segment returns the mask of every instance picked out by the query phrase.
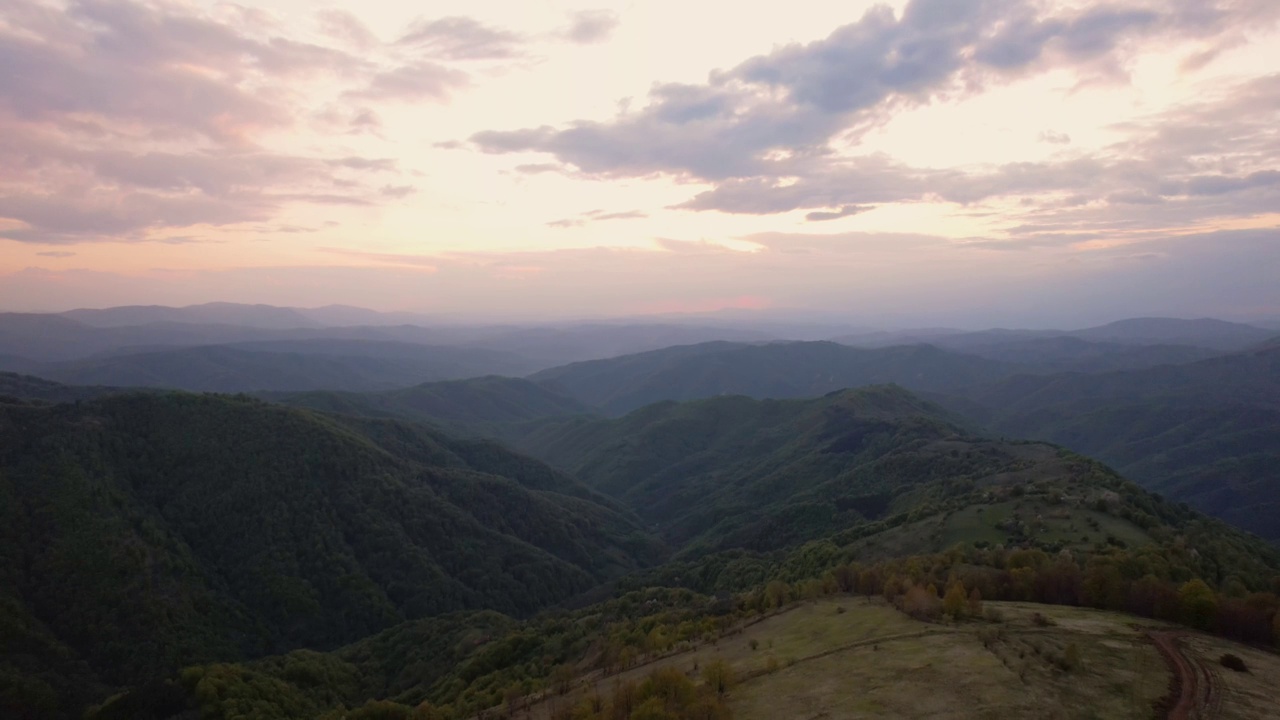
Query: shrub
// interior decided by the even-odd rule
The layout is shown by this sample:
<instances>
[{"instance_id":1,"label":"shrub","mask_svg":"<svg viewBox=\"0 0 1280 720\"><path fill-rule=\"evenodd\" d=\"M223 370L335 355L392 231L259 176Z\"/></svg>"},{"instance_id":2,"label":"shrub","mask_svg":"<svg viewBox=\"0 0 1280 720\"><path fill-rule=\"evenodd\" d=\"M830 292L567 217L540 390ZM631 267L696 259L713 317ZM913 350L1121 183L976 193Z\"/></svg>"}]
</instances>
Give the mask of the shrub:
<instances>
[{"instance_id":1,"label":"shrub","mask_svg":"<svg viewBox=\"0 0 1280 720\"><path fill-rule=\"evenodd\" d=\"M754 651L758 649L759 645L759 641L755 638L751 638L748 643L751 650Z\"/></svg>"},{"instance_id":2,"label":"shrub","mask_svg":"<svg viewBox=\"0 0 1280 720\"><path fill-rule=\"evenodd\" d=\"M1031 621L1036 627L1047 627L1056 626L1057 623L1052 619L1038 612L1033 614Z\"/></svg>"},{"instance_id":3,"label":"shrub","mask_svg":"<svg viewBox=\"0 0 1280 720\"><path fill-rule=\"evenodd\" d=\"M1060 661L1060 666L1064 671L1069 672L1073 671L1080 667L1081 661L1080 651L1078 647L1075 643L1068 644Z\"/></svg>"}]
</instances>

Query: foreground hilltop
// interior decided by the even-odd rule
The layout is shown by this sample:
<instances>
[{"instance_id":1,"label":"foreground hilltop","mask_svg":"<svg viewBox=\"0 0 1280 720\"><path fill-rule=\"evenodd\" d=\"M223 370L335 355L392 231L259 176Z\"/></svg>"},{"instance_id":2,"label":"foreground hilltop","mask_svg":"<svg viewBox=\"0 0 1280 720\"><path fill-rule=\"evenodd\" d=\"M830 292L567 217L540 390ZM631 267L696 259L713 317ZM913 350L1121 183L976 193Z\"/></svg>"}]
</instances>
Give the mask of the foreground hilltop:
<instances>
[{"instance_id":1,"label":"foreground hilltop","mask_svg":"<svg viewBox=\"0 0 1280 720\"><path fill-rule=\"evenodd\" d=\"M1145 492L1100 464L1048 444L984 437L946 411L894 385L786 401L728 397L647 407L619 419L565 415L504 426L532 458L485 440L459 439L418 423L290 409L241 396L121 393L57 405L11 399L0 404L0 549L6 644L0 659L0 700L19 717L77 717L86 705L127 690L98 711L99 718L238 717L411 717L462 717L591 672L611 671L715 637L798 598L853 592L887 598L907 612L935 606L957 581L988 599L1097 605L1271 642L1280 554L1256 538ZM476 387L503 397L507 383L494 381L412 396L419 407L457 409ZM27 384L33 392L60 397L56 388Z\"/></svg>"}]
</instances>

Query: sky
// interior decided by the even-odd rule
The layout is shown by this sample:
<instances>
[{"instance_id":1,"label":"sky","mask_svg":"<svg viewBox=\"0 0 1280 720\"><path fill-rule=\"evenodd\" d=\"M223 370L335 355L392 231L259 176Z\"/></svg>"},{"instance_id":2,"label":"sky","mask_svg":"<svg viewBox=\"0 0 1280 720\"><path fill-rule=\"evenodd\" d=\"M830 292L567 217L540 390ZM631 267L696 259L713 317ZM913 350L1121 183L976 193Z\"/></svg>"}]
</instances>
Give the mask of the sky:
<instances>
[{"instance_id":1,"label":"sky","mask_svg":"<svg viewBox=\"0 0 1280 720\"><path fill-rule=\"evenodd\" d=\"M394 2L177 2L5 0L0 6L0 310L44 312L83 307L228 301L311 307L336 303L462 319L537 320L734 311L841 317L871 325L1076 326L1134 316L1280 318L1280 4L1274 0L916 0L884 3L795 0L755 5L695 0L610 3L549 0Z\"/></svg>"}]
</instances>

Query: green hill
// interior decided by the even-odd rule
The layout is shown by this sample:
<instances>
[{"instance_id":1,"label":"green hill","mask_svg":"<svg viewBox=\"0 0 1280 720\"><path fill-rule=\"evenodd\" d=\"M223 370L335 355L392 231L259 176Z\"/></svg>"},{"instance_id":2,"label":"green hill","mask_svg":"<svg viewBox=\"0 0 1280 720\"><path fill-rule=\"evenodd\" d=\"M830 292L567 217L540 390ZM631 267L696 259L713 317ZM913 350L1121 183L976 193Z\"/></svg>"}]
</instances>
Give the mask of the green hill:
<instances>
[{"instance_id":1,"label":"green hill","mask_svg":"<svg viewBox=\"0 0 1280 720\"><path fill-rule=\"evenodd\" d=\"M784 398L813 397L843 388L895 383L912 390L944 392L993 381L1010 374L1014 367L992 360L951 352L927 345L901 346L877 349L861 349L828 342L798 342L761 345L715 343L671 348L610 359L577 363L536 373L529 378L565 392L585 404L615 416L664 400L687 400L728 395L742 395L758 398Z\"/></svg>"},{"instance_id":2,"label":"green hill","mask_svg":"<svg viewBox=\"0 0 1280 720\"><path fill-rule=\"evenodd\" d=\"M1105 467L1046 444L985 438L966 429L953 415L896 387L871 387L808 400L755 400L739 397L655 404L618 419L570 418L531 424L515 442L518 448L543 459L635 511L687 560L737 548L765 552L824 537L871 538L862 544L868 556L888 557L940 551L955 543L1032 544L1054 553L1066 548L1085 552L1101 544L1150 545L1170 536L1191 515L1146 494ZM1245 545L1263 546L1237 533ZM1228 531L1220 525L1205 533Z\"/></svg>"},{"instance_id":3,"label":"green hill","mask_svg":"<svg viewBox=\"0 0 1280 720\"><path fill-rule=\"evenodd\" d=\"M659 559L659 549L633 520L565 476L485 441L455 441L425 428L372 420L336 420L239 397L153 393L119 395L72 405L0 404L0 601L5 607L0 664L0 697L33 696L67 708L103 687L140 681L188 663L240 659L298 647L333 648L411 618L484 607L515 615L529 614Z\"/></svg>"},{"instance_id":4,"label":"green hill","mask_svg":"<svg viewBox=\"0 0 1280 720\"><path fill-rule=\"evenodd\" d=\"M288 405L350 415L395 418L446 426L471 432L479 431L497 435L507 425L552 417L586 414L589 410L577 401L551 388L527 380L494 376L484 376L470 379L427 383L403 389L374 393L359 393L326 391L267 395L269 399Z\"/></svg>"},{"instance_id":5,"label":"green hill","mask_svg":"<svg viewBox=\"0 0 1280 720\"><path fill-rule=\"evenodd\" d=\"M943 401L994 429L1015 436L1049 440L1103 460L1137 482L1273 540L1280 539L1280 397L1280 347L1264 345L1257 349L1183 365L1171 365L1126 372L1014 377L968 391L963 402Z\"/></svg>"},{"instance_id":6,"label":"green hill","mask_svg":"<svg viewBox=\"0 0 1280 720\"><path fill-rule=\"evenodd\" d=\"M70 402L95 398L115 392L123 392L118 388L95 386L69 386L32 376L0 371L0 397L6 397L47 402Z\"/></svg>"}]
</instances>

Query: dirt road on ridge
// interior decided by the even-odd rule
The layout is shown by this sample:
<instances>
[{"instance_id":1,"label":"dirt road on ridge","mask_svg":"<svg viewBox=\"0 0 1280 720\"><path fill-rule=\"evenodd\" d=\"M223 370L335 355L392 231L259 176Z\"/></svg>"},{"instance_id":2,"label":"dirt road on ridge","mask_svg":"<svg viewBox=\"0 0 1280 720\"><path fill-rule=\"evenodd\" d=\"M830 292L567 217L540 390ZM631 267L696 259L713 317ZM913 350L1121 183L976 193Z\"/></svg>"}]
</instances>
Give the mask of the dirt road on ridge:
<instances>
[{"instance_id":1,"label":"dirt road on ridge","mask_svg":"<svg viewBox=\"0 0 1280 720\"><path fill-rule=\"evenodd\" d=\"M1153 631L1146 632L1165 660L1173 674L1170 685L1170 693L1156 706L1168 720L1190 720L1194 718L1202 719L1215 717L1220 694L1219 684L1213 671L1201 658L1192 659L1185 653L1179 640L1190 633L1179 631Z\"/></svg>"}]
</instances>

